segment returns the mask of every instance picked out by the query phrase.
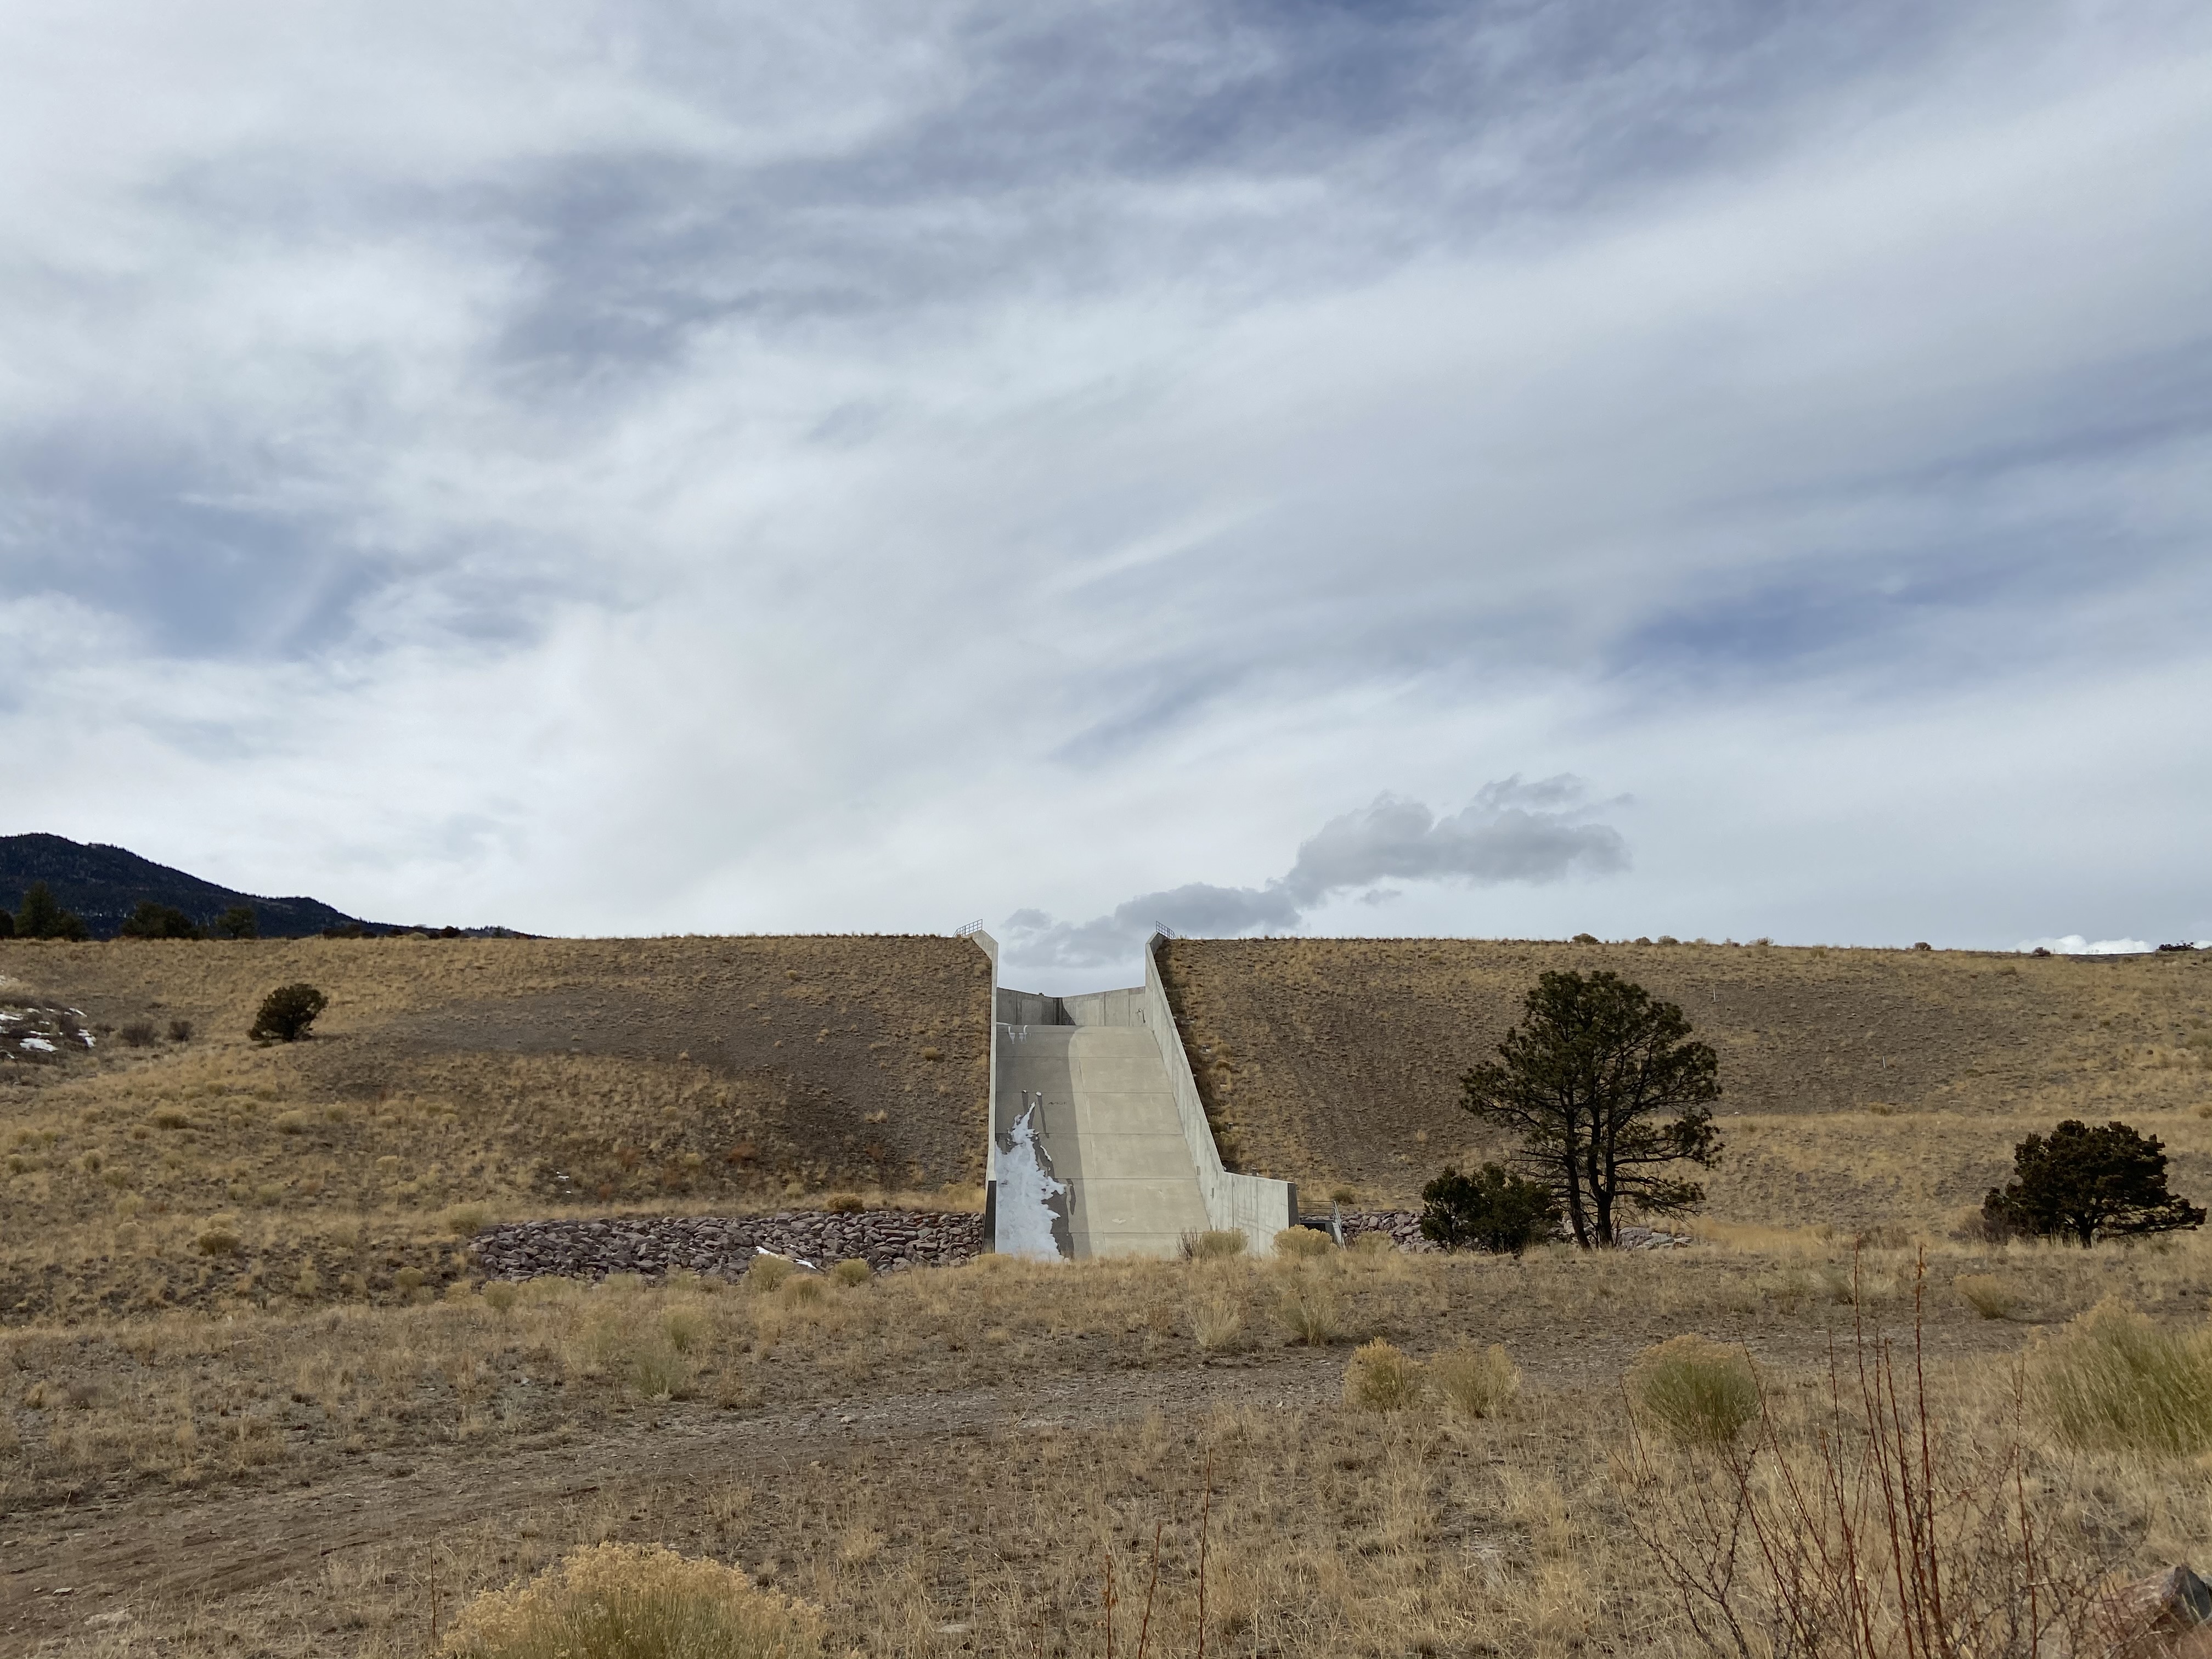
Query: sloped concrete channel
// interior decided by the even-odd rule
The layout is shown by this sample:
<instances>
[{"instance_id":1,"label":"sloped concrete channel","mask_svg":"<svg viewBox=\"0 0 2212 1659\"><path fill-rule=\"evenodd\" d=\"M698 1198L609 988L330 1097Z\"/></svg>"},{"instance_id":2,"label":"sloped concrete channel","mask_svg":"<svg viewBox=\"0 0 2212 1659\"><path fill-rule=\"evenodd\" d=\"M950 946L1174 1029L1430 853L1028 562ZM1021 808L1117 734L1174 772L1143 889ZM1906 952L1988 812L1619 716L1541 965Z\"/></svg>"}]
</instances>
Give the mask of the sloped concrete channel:
<instances>
[{"instance_id":1,"label":"sloped concrete channel","mask_svg":"<svg viewBox=\"0 0 2212 1659\"><path fill-rule=\"evenodd\" d=\"M1147 944L1146 985L1063 998L995 987L989 1232L1000 1252L1041 1257L1173 1256L1185 1235L1209 1229L1242 1229L1254 1251L1268 1253L1275 1233L1297 1220L1295 1185L1224 1170ZM979 934L975 941L997 962L995 942Z\"/></svg>"}]
</instances>

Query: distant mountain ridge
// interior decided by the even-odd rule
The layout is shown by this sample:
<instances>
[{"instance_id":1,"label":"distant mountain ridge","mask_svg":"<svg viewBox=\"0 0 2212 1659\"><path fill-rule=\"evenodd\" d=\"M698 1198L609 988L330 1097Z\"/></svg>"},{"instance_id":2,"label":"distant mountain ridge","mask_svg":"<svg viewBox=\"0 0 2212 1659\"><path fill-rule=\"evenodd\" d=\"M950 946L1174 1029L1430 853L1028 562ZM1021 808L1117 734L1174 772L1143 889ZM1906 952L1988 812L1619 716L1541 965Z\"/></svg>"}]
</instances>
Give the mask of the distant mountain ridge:
<instances>
[{"instance_id":1,"label":"distant mountain ridge","mask_svg":"<svg viewBox=\"0 0 2212 1659\"><path fill-rule=\"evenodd\" d=\"M375 932L392 931L388 924L368 923L310 896L267 897L237 891L152 861L120 847L79 843L55 835L36 833L0 837L0 911L20 912L24 892L33 882L44 880L59 905L80 916L94 939L112 939L139 902L149 900L179 909L204 927L236 905L250 906L264 938L294 938L317 935L331 927L359 927Z\"/></svg>"}]
</instances>

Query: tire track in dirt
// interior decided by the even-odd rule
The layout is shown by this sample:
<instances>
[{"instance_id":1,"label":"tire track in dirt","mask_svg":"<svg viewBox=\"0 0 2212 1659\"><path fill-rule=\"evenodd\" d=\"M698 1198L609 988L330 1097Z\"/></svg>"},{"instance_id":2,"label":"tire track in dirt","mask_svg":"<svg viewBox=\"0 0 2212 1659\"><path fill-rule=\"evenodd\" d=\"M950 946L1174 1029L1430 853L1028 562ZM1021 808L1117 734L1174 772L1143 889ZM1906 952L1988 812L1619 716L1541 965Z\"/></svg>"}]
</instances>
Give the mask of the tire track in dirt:
<instances>
[{"instance_id":1,"label":"tire track in dirt","mask_svg":"<svg viewBox=\"0 0 2212 1659\"><path fill-rule=\"evenodd\" d=\"M1025 1389L899 1395L740 1417L689 1416L599 1435L581 1444L509 1453L496 1466L424 1449L411 1455L404 1474L362 1469L309 1488L215 1496L169 1494L158 1508L125 1501L49 1516L0 1536L0 1647L16 1652L82 1626L87 1617L119 1608L213 1601L318 1571L328 1556L404 1537L428 1539L491 1517L596 1493L614 1494L674 1482L775 1474L888 1443L933 1438L956 1443L1031 1423L1088 1425L1222 1405L1312 1406L1336 1395L1342 1360L1326 1354L1234 1370L1150 1371L1066 1379ZM968 1455L948 1443L946 1457Z\"/></svg>"}]
</instances>

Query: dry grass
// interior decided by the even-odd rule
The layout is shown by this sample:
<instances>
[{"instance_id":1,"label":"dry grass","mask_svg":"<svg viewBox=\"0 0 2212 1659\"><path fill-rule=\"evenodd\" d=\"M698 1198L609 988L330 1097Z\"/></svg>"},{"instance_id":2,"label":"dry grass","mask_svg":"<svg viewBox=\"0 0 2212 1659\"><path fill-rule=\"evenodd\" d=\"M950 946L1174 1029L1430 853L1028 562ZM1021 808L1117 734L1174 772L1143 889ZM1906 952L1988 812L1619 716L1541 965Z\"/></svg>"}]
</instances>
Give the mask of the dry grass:
<instances>
[{"instance_id":1,"label":"dry grass","mask_svg":"<svg viewBox=\"0 0 2212 1659\"><path fill-rule=\"evenodd\" d=\"M1344 1382L1344 1400L1357 1411L1392 1412L1407 1410L1419 1402L1425 1387L1421 1364L1388 1341L1378 1338L1358 1348L1346 1364Z\"/></svg>"},{"instance_id":2,"label":"dry grass","mask_svg":"<svg viewBox=\"0 0 2212 1659\"><path fill-rule=\"evenodd\" d=\"M1759 1415L1762 1393L1747 1354L1741 1349L1717 1344L1692 1334L1674 1338L1639 1355L1628 1376L1629 1393L1639 1413L1680 1446L1724 1446L1735 1441Z\"/></svg>"},{"instance_id":3,"label":"dry grass","mask_svg":"<svg viewBox=\"0 0 2212 1659\"><path fill-rule=\"evenodd\" d=\"M252 1476L321 1478L367 1452L401 1453L429 1441L484 1450L609 1429L660 1395L750 1412L769 1398L791 1407L881 1389L966 1389L1194 1364L1202 1357L1275 1354L1382 1338L1420 1357L1470 1346L1601 1353L1613 1364L1688 1326L1760 1350L1808 1353L1856 1318L1895 1319L1910 1306L1912 1262L1907 1252L1862 1252L1854 1305L1850 1246L1841 1243L1825 1260L1718 1249L1589 1258L1548 1246L1521 1261L1335 1252L1314 1261L1100 1262L1075 1267L986 1258L966 1268L886 1274L849 1291L764 1257L738 1288L678 1274L659 1285L618 1276L596 1286L556 1280L394 1293L378 1303L324 1304L287 1295L114 1321L30 1325L0 1332L0 1418L17 1450L0 1464L0 1504L33 1505L82 1496L112 1480L149 1491ZM2118 1295L2167 1325L2202 1321L2212 1246L2193 1238L2089 1252L2020 1244L1978 1254L1955 1245L1934 1259L1941 1278L1996 1270L2046 1317L2063 1320ZM1987 1321L1946 1297L1928 1316L1942 1342L2015 1346L2021 1326ZM1449 1402L1449 1365L1435 1373Z\"/></svg>"},{"instance_id":4,"label":"dry grass","mask_svg":"<svg viewBox=\"0 0 2212 1659\"><path fill-rule=\"evenodd\" d=\"M2075 1319L2032 1353L2027 1371L2031 1396L2057 1436L2069 1445L2163 1456L2194 1455L2212 1448L2212 1333L2168 1330L2118 1300L2109 1300Z\"/></svg>"},{"instance_id":5,"label":"dry grass","mask_svg":"<svg viewBox=\"0 0 2212 1659\"><path fill-rule=\"evenodd\" d=\"M685 1281L517 1286L504 1309L483 1295L409 1306L190 1315L9 1334L0 1353L13 1431L3 1544L34 1542L42 1506L100 1490L110 1527L180 1502L239 1516L308 1481L380 1495L390 1541L362 1544L360 1498L334 1505L335 1554L305 1540L295 1574L214 1602L134 1601L147 1652L390 1656L422 1651L432 1610L542 1569L579 1544L656 1542L743 1568L756 1583L822 1606L831 1651L1103 1654L1110 1560L1119 1650L1131 1652L1160 1538L1151 1650L1194 1652L1203 1516L1209 1649L1288 1654L1608 1651L1655 1659L1693 1650L1680 1597L1632 1528L1664 1495L1623 1480L1615 1453L1629 1436L1620 1381L1637 1351L1692 1323L1757 1352L1771 1410L1788 1446L1813 1447L1831 1337L1911 1320L1911 1289L1786 1305L1760 1287L1787 1260L1719 1249L1591 1259L1547 1248L1521 1261L1337 1253L1316 1261L1016 1263L891 1274L846 1295L807 1275L766 1291ZM2136 1571L2203 1553L2212 1532L2204 1466L2051 1442L2034 1444L2036 1500L2096 1565ZM2007 1364L2022 1336L1946 1297L1928 1304L1929 1372L1946 1422L1975 1437L2011 1431ZM2169 1252L2023 1253L2008 1274L2051 1270L2039 1302L2076 1312L2123 1284L2165 1289L2166 1328L2191 1329L2210 1252L2194 1239ZM1365 1357L1313 1351L1269 1328L1277 1298L1291 1285L1325 1285ZM592 1494L561 1501L501 1498L502 1472L542 1447ZM861 1441L792 1440L803 1413L908 1411L911 1428ZM1191 1329L1190 1309L1211 1299L1259 1334L1226 1360ZM482 1490L480 1518L413 1519L409 1506ZM1074 1384L1073 1419L1039 1423L1022 1403ZM957 1419L951 1401L1005 1398L1013 1415ZM725 1449L757 1443L761 1474L745 1474ZM1135 1387L1154 1407L1098 1408ZM80 1622L61 1653L98 1651Z\"/></svg>"},{"instance_id":6,"label":"dry grass","mask_svg":"<svg viewBox=\"0 0 2212 1659\"><path fill-rule=\"evenodd\" d=\"M2154 1124L2172 1152L2177 1188L2212 1188L2212 957L2035 960L1979 953L1704 945L1584 945L1490 940L1175 940L1163 948L1162 967L1208 1111L1238 1148L1243 1167L1325 1191L1347 1182L1375 1200L1408 1205L1436 1168L1498 1154L1457 1107L1459 1074L1495 1048L1539 973L1550 968L1611 969L1679 1003L1722 1058L1722 1126L1732 1152L1711 1182L1716 1216L1733 1221L1947 1226L2007 1168L2013 1142L2065 1116ZM1398 1133L1372 1132L1380 1109Z\"/></svg>"},{"instance_id":7,"label":"dry grass","mask_svg":"<svg viewBox=\"0 0 2212 1659\"><path fill-rule=\"evenodd\" d=\"M446 1641L444 1651L458 1659L799 1659L821 1651L823 1623L818 1609L754 1586L745 1573L709 1560L684 1559L661 1547L603 1543L574 1551L545 1575L505 1590L482 1594L463 1611Z\"/></svg>"},{"instance_id":8,"label":"dry grass","mask_svg":"<svg viewBox=\"0 0 2212 1659\"><path fill-rule=\"evenodd\" d=\"M2004 1279L1996 1274L1961 1274L1954 1280L1954 1287L1963 1300L1982 1318L1996 1320L2011 1318L2020 1306L2017 1297Z\"/></svg>"},{"instance_id":9,"label":"dry grass","mask_svg":"<svg viewBox=\"0 0 2212 1659\"><path fill-rule=\"evenodd\" d=\"M387 1293L397 1270L449 1279L451 1244L500 1218L629 1211L747 1212L836 1190L854 1206L915 1196L925 1207L973 1207L985 1124L988 963L964 940L889 939L611 941L331 941L75 945L0 942L0 1001L46 995L82 1008L93 1030L187 1008L199 1037L146 1049L107 1043L62 1064L0 1067L0 1203L13 1223L0 1243L0 1317L86 1316L292 1293L311 1270L325 1297L356 1300ZM312 1041L258 1048L243 1036L258 994L291 978L313 980L333 998ZM239 1249L198 1261L189 1241L209 1231L236 1237Z\"/></svg>"},{"instance_id":10,"label":"dry grass","mask_svg":"<svg viewBox=\"0 0 2212 1659\"><path fill-rule=\"evenodd\" d=\"M1429 1377L1437 1396L1449 1412L1468 1420L1494 1418L1511 1407L1522 1387L1522 1376L1502 1345L1493 1343L1485 1349L1466 1342L1437 1356L1429 1365Z\"/></svg>"},{"instance_id":11,"label":"dry grass","mask_svg":"<svg viewBox=\"0 0 2212 1659\"><path fill-rule=\"evenodd\" d=\"M325 945L306 969L153 945L239 979L195 994L85 978L70 995L100 1018L190 1017L216 1037L116 1053L0 1093L9 1235L1 1249L0 1542L0 1629L66 1659L419 1659L470 1596L544 1572L580 1546L660 1543L820 1607L831 1653L1089 1655L1133 1651L1227 1653L1679 1656L1698 1650L1682 1588L1636 1528L1705 1492L1726 1457L1810 1471L1835 1423L1826 1354L1857 1330L1910 1329L1923 1279L1927 1394L1965 1471L2013 1447L2038 1526L2069 1540L2065 1571L2143 1571L2212 1548L2212 1463L2191 1452L2212 1244L2196 1236L2083 1250L1952 1237L2011 1142L2100 1078L2100 1105L2168 1141L2179 1188L2202 1199L2212 1155L2197 1059L2143 1041L2199 966L2025 964L1681 948L1680 984L1711 993L1741 1104L1759 1077L1797 1078L1809 1092L1725 1121L1734 1151L1692 1249L1592 1257L1546 1246L1517 1261L1322 1248L1310 1258L1034 1264L995 1259L845 1284L763 1259L745 1280L474 1285L458 1245L483 1218L617 1207L544 1189L548 1171L603 1169L658 1211L775 1206L789 1185L872 1198L860 1072L926 1117L975 1054L919 1023L875 1050L857 978L730 982L719 941L672 941L476 957L511 945ZM1714 1450L1651 1443L1643 1474L1626 1468L1637 1355L1688 1329L1756 1364L1763 1425ZM1822 1007L1863 1008L1877 981L1902 1024L1892 1054L1934 1066L1937 1032L1958 1061L1917 1094L1850 1097L1853 1055L1801 1046ZM1390 1002L1380 1032L1413 1056L1382 1085L1465 1062L1437 1034L1506 1012L1532 963L1492 946L1508 999L1413 946L1390 947L1455 986L1437 1012ZM663 979L670 1008L726 1007L817 1049L775 1097L651 1013ZM235 1004L291 978L332 990L329 1040L264 1052L226 1037ZM1215 1109L1283 1097L1285 1137L1336 1133L1297 1104L1305 1058L1206 1056ZM1460 1149L1411 1094L1389 1103L1431 1140L1352 1174L1371 1199L1402 1194ZM597 1002L604 1054L501 1051L495 1038ZM0 972L151 972L157 957L38 945ZM754 1155L683 1182L682 1149L743 1128ZM2026 1060L2054 984L2090 1011ZM73 1607L29 1594L52 1583L83 1586ZM549 1160L598 1144L603 1165ZM1661 952L1583 951L1607 966Z\"/></svg>"}]
</instances>

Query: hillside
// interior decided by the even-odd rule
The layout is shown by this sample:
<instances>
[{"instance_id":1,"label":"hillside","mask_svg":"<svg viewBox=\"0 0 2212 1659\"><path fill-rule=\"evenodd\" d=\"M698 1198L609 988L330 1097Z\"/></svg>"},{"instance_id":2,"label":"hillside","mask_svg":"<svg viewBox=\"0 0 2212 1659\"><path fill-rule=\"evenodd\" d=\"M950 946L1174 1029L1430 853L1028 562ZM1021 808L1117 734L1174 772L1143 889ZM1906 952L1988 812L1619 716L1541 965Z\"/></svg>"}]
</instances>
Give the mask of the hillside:
<instances>
[{"instance_id":1,"label":"hillside","mask_svg":"<svg viewBox=\"0 0 2212 1659\"><path fill-rule=\"evenodd\" d=\"M2020 1134L2065 1116L2123 1117L2166 1136L2184 1189L2212 1193L2212 956L2041 959L1966 952L1438 940L1277 939L1167 942L1159 959L1201 1090L1245 1169L1297 1181L1316 1203L1341 1185L1368 1199L1408 1203L1442 1162L1501 1153L1457 1106L1459 1074L1493 1052L1538 974L1547 969L1610 969L1678 1003L1721 1056L1723 1127L1733 1152L1709 1182L1715 1216L1754 1222L1947 1220L1999 1176Z\"/></svg>"},{"instance_id":2,"label":"hillside","mask_svg":"<svg viewBox=\"0 0 2212 1659\"><path fill-rule=\"evenodd\" d=\"M252 907L262 938L303 938L361 921L308 896L271 898L242 893L151 861L118 846L77 843L56 835L27 834L0 837L0 909L13 914L20 909L24 891L34 882L45 881L62 908L78 915L94 939L112 939L141 900L176 907L204 927L235 905Z\"/></svg>"},{"instance_id":3,"label":"hillside","mask_svg":"<svg viewBox=\"0 0 2212 1659\"><path fill-rule=\"evenodd\" d=\"M113 1307L148 1296L205 1299L246 1274L289 1278L303 1260L437 1263L458 1231L484 1214L758 1207L837 1190L967 1188L981 1179L988 1083L989 963L969 942L944 938L769 938L599 941L399 939L233 942L0 943L0 1011L21 1014L3 1029L81 1025L94 1042L0 1042L0 1133L9 1151L0 1188L11 1226L0 1273L0 1315L87 1299ZM294 980L314 983L331 999L310 1041L261 1048L244 1035L267 990ZM211 1227L238 1238L238 1251L210 1260L194 1242Z\"/></svg>"}]
</instances>

